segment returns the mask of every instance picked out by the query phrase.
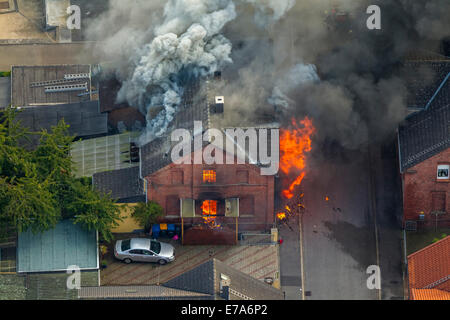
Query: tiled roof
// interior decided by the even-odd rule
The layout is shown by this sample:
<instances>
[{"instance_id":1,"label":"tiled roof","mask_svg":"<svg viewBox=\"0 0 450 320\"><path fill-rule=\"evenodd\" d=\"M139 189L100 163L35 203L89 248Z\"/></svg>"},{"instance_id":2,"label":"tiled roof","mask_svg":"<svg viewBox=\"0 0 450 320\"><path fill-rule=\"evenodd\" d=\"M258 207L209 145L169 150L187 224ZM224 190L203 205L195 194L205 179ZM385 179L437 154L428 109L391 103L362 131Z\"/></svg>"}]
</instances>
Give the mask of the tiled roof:
<instances>
[{"instance_id":1,"label":"tiled roof","mask_svg":"<svg viewBox=\"0 0 450 320\"><path fill-rule=\"evenodd\" d=\"M429 100L427 108L411 115L400 125L399 130L400 166L401 172L445 150L450 147L450 72L446 78L436 89L435 93Z\"/></svg>"},{"instance_id":2,"label":"tiled roof","mask_svg":"<svg viewBox=\"0 0 450 320\"><path fill-rule=\"evenodd\" d=\"M407 107L413 109L423 109L436 91L436 89L450 71L450 58L432 53L422 53L422 54L411 56L413 55L408 56L404 64L404 77L406 82L407 92Z\"/></svg>"},{"instance_id":3,"label":"tiled roof","mask_svg":"<svg viewBox=\"0 0 450 320\"><path fill-rule=\"evenodd\" d=\"M411 292L411 299L414 300L450 300L450 292L445 291L436 289L412 289Z\"/></svg>"},{"instance_id":4,"label":"tiled roof","mask_svg":"<svg viewBox=\"0 0 450 320\"><path fill-rule=\"evenodd\" d=\"M90 287L82 287L78 292L79 299L126 299L159 300L184 300L211 299L210 295L195 292L175 289L153 285L151 286L112 286Z\"/></svg>"},{"instance_id":5,"label":"tiled roof","mask_svg":"<svg viewBox=\"0 0 450 320\"><path fill-rule=\"evenodd\" d=\"M255 300L280 300L284 299L283 293L279 290L261 281L231 267L216 259L212 259L207 262L195 268L188 271L164 284L165 286L178 289L199 292L215 296L216 299L220 299L220 283L222 274L227 276L230 280L230 299L237 300L245 298L249 298Z\"/></svg>"},{"instance_id":6,"label":"tiled roof","mask_svg":"<svg viewBox=\"0 0 450 320\"><path fill-rule=\"evenodd\" d=\"M142 181L139 177L139 167L132 167L118 170L95 173L93 176L93 184L96 189L104 193L111 193L112 198L121 200L125 199L138 197L139 200L144 194ZM143 199L145 200L145 195Z\"/></svg>"},{"instance_id":7,"label":"tiled roof","mask_svg":"<svg viewBox=\"0 0 450 320\"><path fill-rule=\"evenodd\" d=\"M450 236L447 237L416 252L408 256L408 262L409 284L410 289L433 289L450 290Z\"/></svg>"},{"instance_id":8,"label":"tiled roof","mask_svg":"<svg viewBox=\"0 0 450 320\"><path fill-rule=\"evenodd\" d=\"M192 132L193 130L194 121L202 121L203 132L210 128L207 95L208 88L207 83L200 79L190 80L189 85L186 85L181 104L178 111L175 116L171 126L164 135L141 147L141 164L142 168L141 175L145 177L163 168L171 163L170 152L172 147L172 143L170 138L171 128L186 129Z\"/></svg>"}]
</instances>

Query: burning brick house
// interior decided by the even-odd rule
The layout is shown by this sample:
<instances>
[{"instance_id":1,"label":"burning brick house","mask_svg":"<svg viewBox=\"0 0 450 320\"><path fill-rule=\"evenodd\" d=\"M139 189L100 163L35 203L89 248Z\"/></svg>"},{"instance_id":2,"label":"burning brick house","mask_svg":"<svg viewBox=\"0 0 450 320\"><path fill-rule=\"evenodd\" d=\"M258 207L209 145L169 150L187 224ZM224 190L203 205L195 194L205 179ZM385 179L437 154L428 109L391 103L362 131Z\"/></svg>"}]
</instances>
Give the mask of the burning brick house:
<instances>
[{"instance_id":1,"label":"burning brick house","mask_svg":"<svg viewBox=\"0 0 450 320\"><path fill-rule=\"evenodd\" d=\"M409 115L399 128L398 134L400 170L402 175L404 219L405 224L421 225L441 220L441 224L449 223L450 203L450 181L449 177L450 159L450 63L442 62L423 62L420 67L428 66L433 72L432 80L437 78L442 79L432 91L428 87L436 82L422 83L421 90L416 90L414 96L408 101L417 111Z\"/></svg>"},{"instance_id":2,"label":"burning brick house","mask_svg":"<svg viewBox=\"0 0 450 320\"><path fill-rule=\"evenodd\" d=\"M145 194L147 200L156 201L164 208L165 216L160 223L174 223L183 225L183 243L188 244L236 244L238 233L248 231L270 231L274 223L275 176L261 175L261 163L249 164L249 155L244 152L239 154L245 158L244 164L238 164L237 156L233 164L214 165L200 164L175 164L170 154L175 144L171 139L172 129L187 129L194 136L201 135L211 128L216 128L223 131L222 120L226 111L226 97L213 95L215 82L203 79L193 81L186 87L180 107L168 131L163 135L140 147L138 176L127 177L128 179L139 180L143 188L137 188ZM93 181L96 188L105 192L113 191L112 196L116 197L109 176L114 177L115 171L94 174ZM204 150L213 141L203 141L203 145L193 149L191 154L193 158ZM202 122L202 132L194 132L194 121ZM259 129L277 128L273 125L263 126ZM247 148L236 143L236 150ZM117 179L114 184L122 184ZM108 181L108 187L102 182Z\"/></svg>"}]
</instances>

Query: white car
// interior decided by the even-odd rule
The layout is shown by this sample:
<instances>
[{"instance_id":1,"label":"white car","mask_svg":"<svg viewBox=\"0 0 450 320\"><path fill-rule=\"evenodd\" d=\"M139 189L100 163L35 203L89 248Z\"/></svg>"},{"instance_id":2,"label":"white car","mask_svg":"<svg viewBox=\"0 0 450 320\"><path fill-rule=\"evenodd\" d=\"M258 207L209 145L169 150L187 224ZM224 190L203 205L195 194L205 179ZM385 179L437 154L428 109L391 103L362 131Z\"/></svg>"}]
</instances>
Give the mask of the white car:
<instances>
[{"instance_id":1,"label":"white car","mask_svg":"<svg viewBox=\"0 0 450 320\"><path fill-rule=\"evenodd\" d=\"M172 245L149 239L143 238L131 238L133 239L119 240L115 243L114 254L116 258L128 264L132 262L150 262L159 263L160 265L164 265L175 260L175 250Z\"/></svg>"}]
</instances>

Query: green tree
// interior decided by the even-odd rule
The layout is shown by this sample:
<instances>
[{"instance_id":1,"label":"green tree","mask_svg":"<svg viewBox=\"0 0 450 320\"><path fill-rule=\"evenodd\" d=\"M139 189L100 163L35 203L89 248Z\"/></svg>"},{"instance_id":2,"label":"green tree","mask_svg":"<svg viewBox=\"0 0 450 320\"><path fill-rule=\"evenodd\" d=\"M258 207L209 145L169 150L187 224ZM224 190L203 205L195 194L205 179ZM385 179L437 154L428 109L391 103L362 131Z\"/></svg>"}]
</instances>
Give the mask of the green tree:
<instances>
[{"instance_id":1,"label":"green tree","mask_svg":"<svg viewBox=\"0 0 450 320\"><path fill-rule=\"evenodd\" d=\"M113 238L111 230L119 225L118 222L123 220L120 216L120 207L116 205L108 195L104 195L94 191L87 186L79 182L74 189L75 193L73 200L68 203L67 208L68 212L73 216L73 221L80 224L89 230L98 230L103 239L110 242Z\"/></svg>"},{"instance_id":2,"label":"green tree","mask_svg":"<svg viewBox=\"0 0 450 320\"><path fill-rule=\"evenodd\" d=\"M73 137L68 134L68 125L61 121L49 131L44 130L37 133L31 133L21 127L20 122L15 120L17 110L13 108L7 108L0 113L0 200L1 224L15 227L20 232L30 229L34 232L41 232L55 227L61 219L72 219L73 223L78 223L88 230L98 230L102 237L108 240L112 239L111 229L117 226L120 219L120 209L108 195L103 195L93 189L89 179L77 179L72 171L72 163L70 152ZM38 147L33 150L22 147L31 134L36 134L40 136Z\"/></svg>"},{"instance_id":3,"label":"green tree","mask_svg":"<svg viewBox=\"0 0 450 320\"><path fill-rule=\"evenodd\" d=\"M150 229L151 225L157 222L158 218L163 217L163 209L158 203L153 201L150 201L146 203L138 203L133 209L131 213L131 217L138 223L144 227L147 232Z\"/></svg>"}]
</instances>

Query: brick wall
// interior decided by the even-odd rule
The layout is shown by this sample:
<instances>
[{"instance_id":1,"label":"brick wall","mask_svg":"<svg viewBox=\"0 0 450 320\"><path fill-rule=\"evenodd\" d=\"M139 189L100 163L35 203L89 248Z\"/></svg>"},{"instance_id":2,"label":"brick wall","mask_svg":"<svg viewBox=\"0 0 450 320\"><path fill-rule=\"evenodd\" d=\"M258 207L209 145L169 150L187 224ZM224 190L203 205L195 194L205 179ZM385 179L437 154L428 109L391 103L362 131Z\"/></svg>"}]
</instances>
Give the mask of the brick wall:
<instances>
[{"instance_id":1,"label":"brick wall","mask_svg":"<svg viewBox=\"0 0 450 320\"><path fill-rule=\"evenodd\" d=\"M407 170L403 174L403 186L404 220L417 220L421 211L423 211L427 220L436 216L430 216L430 212L440 207L444 207L447 214L443 218L449 219L450 209L450 180L441 181L437 179L437 168L439 164L450 164L450 147L444 151L426 160Z\"/></svg>"},{"instance_id":2,"label":"brick wall","mask_svg":"<svg viewBox=\"0 0 450 320\"><path fill-rule=\"evenodd\" d=\"M196 214L201 215L200 205L203 200L219 200L218 210L220 215L225 213L224 199L231 198L240 198L240 203L239 231L267 231L272 227L274 220L274 176L260 176L260 168L254 165L247 164L219 165L178 165L172 164L145 178L147 179L147 199L155 201L164 207L166 215L164 222L180 223L180 206L179 199L196 199ZM216 183L203 183L203 170L216 170ZM222 217L220 221L233 229L235 225L235 219ZM203 222L201 218L185 219L185 224L195 224Z\"/></svg>"}]
</instances>

